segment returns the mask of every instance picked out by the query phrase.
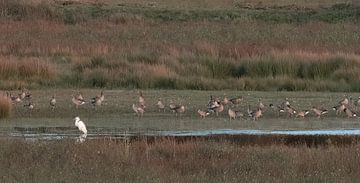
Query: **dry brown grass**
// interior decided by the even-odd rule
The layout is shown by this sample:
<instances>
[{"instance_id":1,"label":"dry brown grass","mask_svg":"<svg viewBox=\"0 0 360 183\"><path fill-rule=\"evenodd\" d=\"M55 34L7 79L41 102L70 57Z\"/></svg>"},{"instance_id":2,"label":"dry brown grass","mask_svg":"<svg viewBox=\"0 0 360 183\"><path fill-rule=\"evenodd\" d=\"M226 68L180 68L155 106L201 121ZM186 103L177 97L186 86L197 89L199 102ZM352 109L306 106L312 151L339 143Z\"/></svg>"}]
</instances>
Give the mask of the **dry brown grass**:
<instances>
[{"instance_id":1,"label":"dry brown grass","mask_svg":"<svg viewBox=\"0 0 360 183\"><path fill-rule=\"evenodd\" d=\"M345 182L357 180L360 170L360 156L359 145L354 145L343 147L332 146L315 148L309 148L305 146L288 147L283 145L251 146L239 146L235 144L220 142L207 142L189 141L181 143L177 143L171 140L160 140L150 144L143 140L133 142L127 145L121 142L116 142L108 140L88 141L82 144L75 144L71 141L43 142L30 142L7 140L2 140L0 152L0 179L4 182L14 181L55 182L111 182L116 181L131 182L236 182L240 180L251 182L278 181L283 182L304 182L345 181Z\"/></svg>"},{"instance_id":2,"label":"dry brown grass","mask_svg":"<svg viewBox=\"0 0 360 183\"><path fill-rule=\"evenodd\" d=\"M2 93L0 96L0 118L5 118L10 117L12 110L12 104L9 98L5 96Z\"/></svg>"},{"instance_id":3,"label":"dry brown grass","mask_svg":"<svg viewBox=\"0 0 360 183\"><path fill-rule=\"evenodd\" d=\"M47 1L10 1L4 0L0 10L0 60L28 60L40 60L31 63L44 71L38 73L35 67L22 66L26 72L17 72L17 64L3 64L2 68L10 67L1 71L2 78L0 88L6 89L24 85L28 88L35 88L43 86L73 87L144 88L199 89L220 89L281 90L295 87L279 86L268 89L266 88L277 81L303 89L306 83L315 82L304 80L310 77L290 75L291 82L281 73L261 75L261 71L247 74L242 73L241 66L248 62L256 62L263 60L276 63L271 66L280 67L282 61L310 62L327 61L339 58L352 63L359 60L359 26L356 22L356 4L344 4L334 9L337 13L345 11L352 15L339 22L333 20L332 8L314 9L320 15L304 14L291 8L281 7L257 10L250 9L238 14L239 4L247 5L249 1L189 1L157 0L150 2L140 0L119 2L112 0L104 1L105 5L92 0L79 0L76 4L64 5ZM350 82L349 78L356 77L359 69L354 67L351 75L338 69L336 77L311 76L310 79L321 78L329 90L338 91L336 87L332 89L332 82L345 81L347 86L341 91L360 91L354 79ZM269 0L262 3L254 2L256 6L271 6L277 2ZM93 66L91 61L99 57L105 60L104 64ZM303 9L304 1L288 2ZM286 5L285 1L278 1L279 6ZM275 17L275 23L265 18ZM23 78L30 76L31 83ZM262 80L274 80L265 84ZM307 90L319 90L316 88L305 88ZM329 1L330 6L337 2ZM317 1L310 3L316 6ZM324 19L316 19L319 15ZM180 9L187 9L186 13ZM274 72L268 69L269 73ZM281 69L273 68L277 71Z\"/></svg>"},{"instance_id":4,"label":"dry brown grass","mask_svg":"<svg viewBox=\"0 0 360 183\"><path fill-rule=\"evenodd\" d=\"M40 78L52 80L56 75L56 71L50 63L36 58L30 58L24 59L13 57L1 57L0 60L0 76L5 79L15 80L19 79L21 80L25 80L40 79Z\"/></svg>"}]
</instances>

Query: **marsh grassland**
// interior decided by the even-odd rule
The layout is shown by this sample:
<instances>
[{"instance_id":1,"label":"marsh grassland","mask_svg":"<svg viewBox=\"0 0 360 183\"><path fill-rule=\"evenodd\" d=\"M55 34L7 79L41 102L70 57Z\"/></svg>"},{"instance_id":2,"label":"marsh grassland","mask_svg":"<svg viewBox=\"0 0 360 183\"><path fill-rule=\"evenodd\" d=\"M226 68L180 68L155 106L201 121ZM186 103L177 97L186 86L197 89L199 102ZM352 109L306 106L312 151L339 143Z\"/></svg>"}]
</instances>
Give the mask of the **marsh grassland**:
<instances>
[{"instance_id":1,"label":"marsh grassland","mask_svg":"<svg viewBox=\"0 0 360 183\"><path fill-rule=\"evenodd\" d=\"M346 117L344 113L337 115L331 110L345 94L355 100L360 96L360 3L356 1L340 0L224 0L103 0L0 0L0 123L0 182L356 182L360 178L359 136L258 136L190 137L161 137L150 139L141 135L130 140L106 138L89 138L99 134L137 133L142 134L151 131L176 131L221 129L250 130L290 130L359 129L359 117ZM225 112L202 119L196 114L198 109L206 110L210 95L221 97L243 96L244 100L241 104L232 107L246 114L248 106L255 109L260 98L266 106L263 117L254 122L247 116L230 121ZM30 131L39 134L62 134L73 136L79 134L72 119L79 115L88 127L89 139L82 143L77 143L74 139L46 140L23 138ZM312 113L304 119L290 117L272 110L268 105L282 103L286 97L297 110L310 110L312 106L328 109L329 113L318 119ZM16 97L20 89L28 89L32 94L32 99L13 104L5 95L5 91L10 91ZM143 118L137 117L132 110L132 104L138 102L138 91L143 91L147 106ZM168 108L170 100L187 107L185 113L176 117ZM102 90L105 94L105 100L102 106L93 108L88 101ZM87 103L76 109L70 99L77 91L81 91ZM158 98L162 98L167 107L165 112L158 110L155 105ZM55 110L50 109L49 100L53 94L57 101ZM31 102L35 107L31 110L23 106ZM23 134L18 138L13 138L12 134ZM353 111L359 113L360 108L356 107Z\"/></svg>"},{"instance_id":2,"label":"marsh grassland","mask_svg":"<svg viewBox=\"0 0 360 183\"><path fill-rule=\"evenodd\" d=\"M181 1L105 1L101 3L97 1L41 1L3 0L0 7L0 40L2 44L0 50L0 87L4 89L60 87L96 87L119 88L219 90L224 89L278 91L360 91L358 82L360 70L359 57L359 6L358 2L340 1L265 1Z\"/></svg>"}]
</instances>

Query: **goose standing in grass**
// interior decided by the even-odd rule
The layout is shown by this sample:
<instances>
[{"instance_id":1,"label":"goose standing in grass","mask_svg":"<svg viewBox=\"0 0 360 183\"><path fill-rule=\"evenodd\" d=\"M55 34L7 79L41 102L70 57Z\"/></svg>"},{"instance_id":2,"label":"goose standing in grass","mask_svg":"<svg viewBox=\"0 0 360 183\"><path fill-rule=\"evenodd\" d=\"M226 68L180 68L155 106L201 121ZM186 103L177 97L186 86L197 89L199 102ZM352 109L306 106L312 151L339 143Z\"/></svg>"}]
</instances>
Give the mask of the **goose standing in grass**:
<instances>
[{"instance_id":1,"label":"goose standing in grass","mask_svg":"<svg viewBox=\"0 0 360 183\"><path fill-rule=\"evenodd\" d=\"M290 118L291 117L295 114L296 114L296 110L292 107L289 105L285 107L285 109L287 112Z\"/></svg>"},{"instance_id":2,"label":"goose standing in grass","mask_svg":"<svg viewBox=\"0 0 360 183\"><path fill-rule=\"evenodd\" d=\"M236 115L235 111L229 108L228 111L229 118L230 120L234 119L235 120L236 119Z\"/></svg>"},{"instance_id":3,"label":"goose standing in grass","mask_svg":"<svg viewBox=\"0 0 360 183\"><path fill-rule=\"evenodd\" d=\"M344 111L349 119L351 117L356 117L357 116L356 113L347 108L345 108Z\"/></svg>"},{"instance_id":4,"label":"goose standing in grass","mask_svg":"<svg viewBox=\"0 0 360 183\"><path fill-rule=\"evenodd\" d=\"M75 105L75 106L77 110L79 106L85 104L85 102L82 97L82 95L80 99L77 95L77 98L76 96L72 96L72 101Z\"/></svg>"},{"instance_id":5,"label":"goose standing in grass","mask_svg":"<svg viewBox=\"0 0 360 183\"><path fill-rule=\"evenodd\" d=\"M18 95L21 100L25 99L26 95L26 93L23 88L21 91L22 92L18 94Z\"/></svg>"},{"instance_id":6,"label":"goose standing in grass","mask_svg":"<svg viewBox=\"0 0 360 183\"><path fill-rule=\"evenodd\" d=\"M34 108L34 104L32 102L28 102L30 103L24 105L25 108L27 109L30 116L32 115L32 111Z\"/></svg>"},{"instance_id":7,"label":"goose standing in grass","mask_svg":"<svg viewBox=\"0 0 360 183\"><path fill-rule=\"evenodd\" d=\"M24 99L26 100L30 100L32 98L32 94L28 91L27 92L26 90Z\"/></svg>"},{"instance_id":8,"label":"goose standing in grass","mask_svg":"<svg viewBox=\"0 0 360 183\"><path fill-rule=\"evenodd\" d=\"M82 142L84 142L87 136L87 129L85 123L82 121L81 121L79 117L75 117L74 119L75 121L75 125L79 130L79 131L83 133L79 136L79 141Z\"/></svg>"},{"instance_id":9,"label":"goose standing in grass","mask_svg":"<svg viewBox=\"0 0 360 183\"><path fill-rule=\"evenodd\" d=\"M85 100L81 92L79 90L75 96L74 95L75 99L82 101L86 102L85 101Z\"/></svg>"},{"instance_id":10,"label":"goose standing in grass","mask_svg":"<svg viewBox=\"0 0 360 183\"><path fill-rule=\"evenodd\" d=\"M22 102L21 98L18 96L14 96L10 93L6 94L8 95L11 101L15 104L15 103L19 103Z\"/></svg>"},{"instance_id":11,"label":"goose standing in grass","mask_svg":"<svg viewBox=\"0 0 360 183\"><path fill-rule=\"evenodd\" d=\"M305 111L300 111L296 116L296 117L301 118L305 118L307 114L308 115L310 112L307 110L303 110Z\"/></svg>"},{"instance_id":12,"label":"goose standing in grass","mask_svg":"<svg viewBox=\"0 0 360 183\"><path fill-rule=\"evenodd\" d=\"M224 97L222 103L224 106L228 105L230 103L229 99L225 96Z\"/></svg>"},{"instance_id":13,"label":"goose standing in grass","mask_svg":"<svg viewBox=\"0 0 360 183\"><path fill-rule=\"evenodd\" d=\"M165 107L164 103L163 103L161 98L159 98L157 104L156 104L159 110L160 113L161 109L164 113L165 111Z\"/></svg>"},{"instance_id":14,"label":"goose standing in grass","mask_svg":"<svg viewBox=\"0 0 360 183\"><path fill-rule=\"evenodd\" d=\"M199 111L197 111L201 118L204 119L206 119L204 118L210 114L211 113L204 111L203 111L199 109L197 110Z\"/></svg>"},{"instance_id":15,"label":"goose standing in grass","mask_svg":"<svg viewBox=\"0 0 360 183\"><path fill-rule=\"evenodd\" d=\"M143 106L142 105L138 105L138 106L134 104L132 104L132 108L134 112L139 116L137 117L142 117L145 111L144 110Z\"/></svg>"},{"instance_id":16,"label":"goose standing in grass","mask_svg":"<svg viewBox=\"0 0 360 183\"><path fill-rule=\"evenodd\" d=\"M101 106L102 102L100 98L98 97L93 97L95 98L91 98L91 103L94 109L95 108L97 107L95 106Z\"/></svg>"},{"instance_id":17,"label":"goose standing in grass","mask_svg":"<svg viewBox=\"0 0 360 183\"><path fill-rule=\"evenodd\" d=\"M178 113L180 116L180 114L185 112L185 106L183 105L176 105L171 101L169 105L170 110L174 112L174 114L175 112L177 117Z\"/></svg>"},{"instance_id":18,"label":"goose standing in grass","mask_svg":"<svg viewBox=\"0 0 360 183\"><path fill-rule=\"evenodd\" d=\"M290 106L290 103L288 98L285 98L284 102L281 104L284 109L286 106Z\"/></svg>"},{"instance_id":19,"label":"goose standing in grass","mask_svg":"<svg viewBox=\"0 0 360 183\"><path fill-rule=\"evenodd\" d=\"M239 112L241 111L236 111L230 108L228 110L229 119L231 120L234 119L235 121L236 117L243 117L243 113Z\"/></svg>"},{"instance_id":20,"label":"goose standing in grass","mask_svg":"<svg viewBox=\"0 0 360 183\"><path fill-rule=\"evenodd\" d=\"M262 110L266 109L265 108L265 106L262 102L262 99L261 98L258 100L259 103L258 107Z\"/></svg>"},{"instance_id":21,"label":"goose standing in grass","mask_svg":"<svg viewBox=\"0 0 360 183\"><path fill-rule=\"evenodd\" d=\"M359 98L355 101L354 102L354 106L356 111L358 111L360 106L360 97L357 97Z\"/></svg>"},{"instance_id":22,"label":"goose standing in grass","mask_svg":"<svg viewBox=\"0 0 360 183\"><path fill-rule=\"evenodd\" d=\"M344 113L346 108L344 104L340 104L338 105L333 107L333 111L334 109L336 111L336 115L340 115L343 111Z\"/></svg>"},{"instance_id":23,"label":"goose standing in grass","mask_svg":"<svg viewBox=\"0 0 360 183\"><path fill-rule=\"evenodd\" d=\"M218 101L214 101L216 102L212 105L214 106L209 107L208 110L210 112L212 112L216 114L216 116L224 110L224 107L222 103Z\"/></svg>"},{"instance_id":24,"label":"goose standing in grass","mask_svg":"<svg viewBox=\"0 0 360 183\"><path fill-rule=\"evenodd\" d=\"M269 104L269 107L273 109L275 112L276 110L277 115L280 116L280 113L284 113L285 112L285 108L282 107L282 105L277 105L276 108L273 104Z\"/></svg>"},{"instance_id":25,"label":"goose standing in grass","mask_svg":"<svg viewBox=\"0 0 360 183\"><path fill-rule=\"evenodd\" d=\"M348 95L344 95L344 98L337 103L341 104L345 105L345 106L349 104L349 100L347 96Z\"/></svg>"},{"instance_id":26,"label":"goose standing in grass","mask_svg":"<svg viewBox=\"0 0 360 183\"><path fill-rule=\"evenodd\" d=\"M220 101L219 98L215 97L211 95L210 94L210 98L207 105L209 109L210 108L213 107L216 105L218 105L216 104Z\"/></svg>"},{"instance_id":27,"label":"goose standing in grass","mask_svg":"<svg viewBox=\"0 0 360 183\"><path fill-rule=\"evenodd\" d=\"M234 105L238 105L239 104L243 101L243 97L241 96L237 97L236 97L229 99L229 102Z\"/></svg>"},{"instance_id":28,"label":"goose standing in grass","mask_svg":"<svg viewBox=\"0 0 360 183\"><path fill-rule=\"evenodd\" d=\"M100 95L95 96L98 97L101 102L103 102L105 100L105 96L103 90L102 90L100 94Z\"/></svg>"},{"instance_id":29,"label":"goose standing in grass","mask_svg":"<svg viewBox=\"0 0 360 183\"><path fill-rule=\"evenodd\" d=\"M93 107L96 109L96 106L101 106L104 99L104 95L102 90L100 95L96 95L95 97L91 98L91 101L90 101Z\"/></svg>"},{"instance_id":30,"label":"goose standing in grass","mask_svg":"<svg viewBox=\"0 0 360 183\"><path fill-rule=\"evenodd\" d=\"M140 90L139 95L138 103L144 110L146 108L145 101L145 99L142 92Z\"/></svg>"},{"instance_id":31,"label":"goose standing in grass","mask_svg":"<svg viewBox=\"0 0 360 183\"><path fill-rule=\"evenodd\" d=\"M250 108L250 104L248 107L247 113L248 112L249 117L250 117L255 121L259 119L262 115L262 110L259 108L258 108L255 110L251 111Z\"/></svg>"},{"instance_id":32,"label":"goose standing in grass","mask_svg":"<svg viewBox=\"0 0 360 183\"><path fill-rule=\"evenodd\" d=\"M320 117L324 114L327 114L329 112L325 109L319 109L314 106L313 105L312 109L317 118L322 118Z\"/></svg>"},{"instance_id":33,"label":"goose standing in grass","mask_svg":"<svg viewBox=\"0 0 360 183\"><path fill-rule=\"evenodd\" d=\"M53 98L51 98L49 103L52 110L55 110L56 104L56 99L54 94L52 97Z\"/></svg>"}]
</instances>

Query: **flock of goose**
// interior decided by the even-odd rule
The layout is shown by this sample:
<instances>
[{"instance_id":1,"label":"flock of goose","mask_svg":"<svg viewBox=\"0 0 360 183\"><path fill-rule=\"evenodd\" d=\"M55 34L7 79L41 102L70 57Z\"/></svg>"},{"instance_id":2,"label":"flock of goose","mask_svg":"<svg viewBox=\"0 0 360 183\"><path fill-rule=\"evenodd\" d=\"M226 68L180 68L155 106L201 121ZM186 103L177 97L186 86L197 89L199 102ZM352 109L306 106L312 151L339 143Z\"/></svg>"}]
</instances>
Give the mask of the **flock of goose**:
<instances>
[{"instance_id":1,"label":"flock of goose","mask_svg":"<svg viewBox=\"0 0 360 183\"><path fill-rule=\"evenodd\" d=\"M225 111L225 107L228 106L227 113L230 120L233 120L240 117L245 117L247 116L254 120L261 118L266 110L272 110L278 113L278 114L283 113L287 114L289 117L304 118L312 112L317 118L321 118L325 114L329 113L328 109L318 108L314 106L309 110L297 110L292 106L287 98L279 104L277 105L272 104L266 105L259 99L256 108L252 110L250 104L248 107L246 112L234 109L244 102L244 97L227 98L225 95L222 99L218 97L211 96L206 106L206 109L198 109L197 112L200 117L204 119L209 115L214 114L217 116ZM360 96L358 100L354 101L346 95L333 107L333 109L337 115L342 115L343 112L348 117L357 117L356 112L360 107ZM15 96L9 92L6 92L6 96L15 104L25 101L28 101L23 105L30 110L34 109L34 105L31 101L32 96L30 92L26 90L23 90ZM138 100L132 104L132 109L139 117L143 117L146 110L146 101L143 94L140 90L139 93ZM85 104L86 102L81 92L73 93L71 100L76 109ZM171 100L167 107L177 116L185 112L185 106L180 104L176 104ZM95 108L102 105L105 99L104 91L102 91L90 100L90 104ZM156 105L159 111L165 112L166 106L161 98L157 101ZM57 102L54 94L49 101L49 106L51 110L55 110Z\"/></svg>"},{"instance_id":2,"label":"flock of goose","mask_svg":"<svg viewBox=\"0 0 360 183\"><path fill-rule=\"evenodd\" d=\"M317 118L321 118L325 114L329 112L327 109L312 107L311 110L304 110L298 111L292 106L287 98L279 104L277 105L272 104L266 105L259 99L256 108L252 110L249 104L246 113L235 109L238 105L243 103L244 99L243 97L226 98L226 97L222 98L211 96L206 106L206 109L198 109L197 112L199 116L203 119L212 114L217 116L225 111L225 106L228 106L227 114L228 114L230 120L234 120L237 118L244 118L247 116L255 121L262 117L265 110L272 110L276 112L280 115L280 113L284 113L288 115L288 117L304 118L312 112ZM360 98L354 102L351 97L349 98L345 95L333 108L337 116L344 114L349 118L357 116L356 113L360 107ZM22 89L21 93L14 95L9 92L6 92L5 96L15 104L25 101L24 107L28 108L30 110L34 109L34 105L31 101L32 96L30 92ZM132 104L132 109L138 117L143 117L146 110L146 101L141 90L139 93L138 100ZM75 117L75 126L83 133L80 137L80 141L84 141L87 134L87 130L85 124L79 117ZM86 102L80 91L75 94L73 94L71 100L76 109L85 104ZM170 110L177 116L185 112L185 106L180 104L176 104L171 100L168 106ZM90 103L94 108L102 105L105 99L105 96L103 91L98 95L90 99ZM159 111L165 112L166 106L161 98L157 101L156 105ZM57 102L54 94L49 101L49 106L51 110L55 110Z\"/></svg>"},{"instance_id":3,"label":"flock of goose","mask_svg":"<svg viewBox=\"0 0 360 183\"><path fill-rule=\"evenodd\" d=\"M317 118L321 118L325 114L329 113L328 109L320 108L314 106L309 110L302 110L298 111L292 106L287 98L282 102L278 105L270 104L267 106L259 99L258 103L256 108L252 110L250 105L249 105L245 114L239 110L234 109L244 101L243 97L228 98L225 96L222 100L218 97L210 96L206 109L198 109L197 112L201 118L205 119L208 115L214 114L217 116L225 110L225 106L229 106L227 112L230 120L242 117L243 119L246 115L255 121L262 117L267 108L272 110L276 112L280 115L280 113L286 113L290 117L300 118L304 118L312 112ZM360 108L360 98L354 102L351 97L349 98L344 94L344 98L339 101L333 108L337 116L344 114L349 118L357 116L355 111L358 111L358 108ZM136 114L140 117L142 117L146 108L144 95L140 91L138 102L132 105L132 108ZM171 100L169 104L169 109L177 115L185 112L185 106L180 104L177 105ZM160 98L156 104L160 112L161 111L165 111L165 105Z\"/></svg>"}]
</instances>

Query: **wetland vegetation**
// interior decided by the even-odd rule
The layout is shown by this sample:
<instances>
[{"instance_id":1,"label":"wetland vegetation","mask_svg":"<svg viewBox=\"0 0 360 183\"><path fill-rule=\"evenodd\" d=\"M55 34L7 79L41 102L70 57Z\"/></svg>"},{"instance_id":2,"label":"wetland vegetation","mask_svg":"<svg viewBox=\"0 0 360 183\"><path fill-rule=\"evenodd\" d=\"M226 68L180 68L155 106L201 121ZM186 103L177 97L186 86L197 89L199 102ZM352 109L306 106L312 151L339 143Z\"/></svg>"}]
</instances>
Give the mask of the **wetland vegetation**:
<instances>
[{"instance_id":1,"label":"wetland vegetation","mask_svg":"<svg viewBox=\"0 0 360 183\"><path fill-rule=\"evenodd\" d=\"M75 143L72 138L53 141L10 138L9 134L33 130L40 134L78 134L72 118L79 115L88 127L89 136L105 132L118 133L131 132L230 129L289 130L359 129L359 118L335 114L331 109L346 94L355 98L360 97L360 31L360 2L347 0L221 0L102 0L0 0L0 90L14 93L25 88L31 90L33 109L26 108L26 101L12 105L7 97L0 96L0 175L0 182L240 182L356 182L359 177L359 136L304 136L299 139L287 136L246 136L237 141L237 137L215 138L162 138L152 141L139 136L135 140L89 139L83 143ZM248 105L257 106L260 98L267 107L270 103L278 104L287 98L296 109L305 110L315 106L328 109L329 113L318 120L312 113L304 119L279 115L268 107L264 112L264 116L256 122L247 117L230 120L224 112L201 119L195 111L205 109L210 96L244 96L244 101L235 108L246 113ZM168 107L170 99L186 107L185 113L177 117L167 109L164 113L155 107L158 98L162 98ZM130 106L137 101L139 89L143 91L148 106L142 118L136 117ZM87 103L76 109L70 100L76 89L82 91ZM93 108L88 101L104 88L105 98L103 105ZM48 102L52 95L56 96L56 107L53 111Z\"/></svg>"}]
</instances>

